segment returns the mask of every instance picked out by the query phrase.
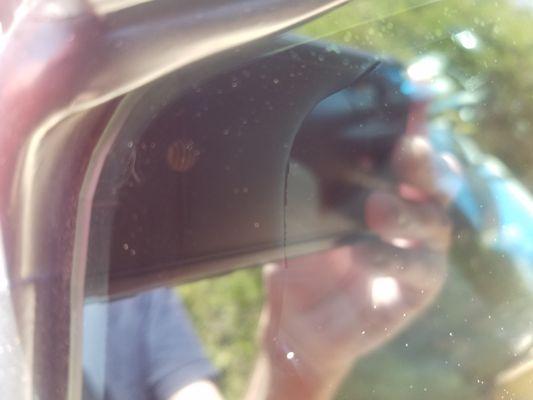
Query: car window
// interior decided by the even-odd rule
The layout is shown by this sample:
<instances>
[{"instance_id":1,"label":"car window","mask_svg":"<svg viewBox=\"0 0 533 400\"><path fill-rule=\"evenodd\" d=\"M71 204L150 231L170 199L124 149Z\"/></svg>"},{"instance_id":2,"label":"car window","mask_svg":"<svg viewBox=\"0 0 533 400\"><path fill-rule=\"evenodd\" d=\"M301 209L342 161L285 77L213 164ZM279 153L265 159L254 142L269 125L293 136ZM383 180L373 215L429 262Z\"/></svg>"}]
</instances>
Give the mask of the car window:
<instances>
[{"instance_id":1,"label":"car window","mask_svg":"<svg viewBox=\"0 0 533 400\"><path fill-rule=\"evenodd\" d=\"M411 1L353 1L288 33L271 38L272 47L238 65L183 84L180 74L170 74L120 101L125 118L103 169L93 204L87 271L84 337L84 383L87 399L167 399L197 381L213 381L219 396L229 399L295 398L383 400L402 399L530 399L533 395L533 147L532 130L533 5L525 0L475 0Z\"/></svg>"}]
</instances>

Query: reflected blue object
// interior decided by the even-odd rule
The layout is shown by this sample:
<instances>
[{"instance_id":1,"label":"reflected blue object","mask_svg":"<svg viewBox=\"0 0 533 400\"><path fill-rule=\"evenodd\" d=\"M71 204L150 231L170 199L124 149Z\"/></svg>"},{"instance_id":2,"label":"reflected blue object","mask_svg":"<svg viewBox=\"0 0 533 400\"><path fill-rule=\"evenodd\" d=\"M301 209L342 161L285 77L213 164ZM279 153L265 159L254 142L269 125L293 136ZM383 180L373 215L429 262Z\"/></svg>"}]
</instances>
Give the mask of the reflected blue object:
<instances>
[{"instance_id":1,"label":"reflected blue object","mask_svg":"<svg viewBox=\"0 0 533 400\"><path fill-rule=\"evenodd\" d=\"M533 198L526 188L515 179L510 176L506 177L497 176L491 169L488 161L480 169L480 175L484 177L489 188L494 198L498 213L499 223L499 227L498 232L493 244L494 248L514 259L518 267L526 267L529 271L528 276L533 274L532 262L533 258Z\"/></svg>"},{"instance_id":2,"label":"reflected blue object","mask_svg":"<svg viewBox=\"0 0 533 400\"><path fill-rule=\"evenodd\" d=\"M440 151L451 152L460 158L470 178L470 182L477 185L468 184L464 186L455 202L457 208L467 220L470 225L482 236L483 245L511 261L525 276L533 281L533 196L511 173L501 161L494 157L482 153L472 141L467 138L448 132L435 130L430 135L432 143Z\"/></svg>"}]
</instances>

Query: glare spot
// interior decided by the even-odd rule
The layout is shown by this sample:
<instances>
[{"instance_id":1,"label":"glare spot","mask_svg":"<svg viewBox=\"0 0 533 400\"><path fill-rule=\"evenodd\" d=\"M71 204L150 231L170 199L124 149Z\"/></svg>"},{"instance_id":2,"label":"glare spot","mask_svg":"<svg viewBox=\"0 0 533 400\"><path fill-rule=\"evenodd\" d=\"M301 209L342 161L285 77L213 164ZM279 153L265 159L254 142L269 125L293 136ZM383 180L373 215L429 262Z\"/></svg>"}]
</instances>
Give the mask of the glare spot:
<instances>
[{"instance_id":1,"label":"glare spot","mask_svg":"<svg viewBox=\"0 0 533 400\"><path fill-rule=\"evenodd\" d=\"M452 171L457 174L461 173L462 168L460 163L458 160L452 153L448 152L443 152L440 157L442 158L442 159L450 169Z\"/></svg>"},{"instance_id":2,"label":"glare spot","mask_svg":"<svg viewBox=\"0 0 533 400\"><path fill-rule=\"evenodd\" d=\"M450 79L441 77L434 79L432 86L433 91L440 94L447 94L453 91L454 90L453 83Z\"/></svg>"},{"instance_id":3,"label":"glare spot","mask_svg":"<svg viewBox=\"0 0 533 400\"><path fill-rule=\"evenodd\" d=\"M427 81L432 79L438 76L442 72L443 68L443 64L442 60L438 57L432 55L428 55L416 61L410 65L407 69L407 73L410 78L415 81Z\"/></svg>"},{"instance_id":4,"label":"glare spot","mask_svg":"<svg viewBox=\"0 0 533 400\"><path fill-rule=\"evenodd\" d=\"M172 398L177 400L190 399L220 398L216 395L218 392L216 388L212 382L204 380L197 380L185 386L176 394Z\"/></svg>"},{"instance_id":5,"label":"glare spot","mask_svg":"<svg viewBox=\"0 0 533 400\"><path fill-rule=\"evenodd\" d=\"M467 30L464 30L454 35L454 39L464 48L468 50L471 50L476 48L479 44L479 40L475 34L471 31Z\"/></svg>"},{"instance_id":6,"label":"glare spot","mask_svg":"<svg viewBox=\"0 0 533 400\"><path fill-rule=\"evenodd\" d=\"M484 163L483 167L486 169L487 173L494 175L494 176L499 178L506 179L509 175L508 169L505 166L502 162L496 159L488 158Z\"/></svg>"},{"instance_id":7,"label":"glare spot","mask_svg":"<svg viewBox=\"0 0 533 400\"><path fill-rule=\"evenodd\" d=\"M286 354L286 358L289 360L292 360L293 359L295 355L294 352L291 351Z\"/></svg>"},{"instance_id":8,"label":"glare spot","mask_svg":"<svg viewBox=\"0 0 533 400\"><path fill-rule=\"evenodd\" d=\"M533 335L531 334L527 334L518 340L514 347L516 352L521 353L531 347L533 343Z\"/></svg>"},{"instance_id":9,"label":"glare spot","mask_svg":"<svg viewBox=\"0 0 533 400\"><path fill-rule=\"evenodd\" d=\"M399 300L400 294L399 287L398 283L396 279L392 277L375 277L371 282L371 291L372 301L375 308L380 306L389 305Z\"/></svg>"},{"instance_id":10,"label":"glare spot","mask_svg":"<svg viewBox=\"0 0 533 400\"><path fill-rule=\"evenodd\" d=\"M409 248L412 246L413 242L410 240L403 238L395 238L391 240L391 244L399 248Z\"/></svg>"},{"instance_id":11,"label":"glare spot","mask_svg":"<svg viewBox=\"0 0 533 400\"><path fill-rule=\"evenodd\" d=\"M521 232L520 227L514 224L507 224L502 227L503 232L502 232L505 237L505 238L512 239L516 239L520 238L521 234Z\"/></svg>"},{"instance_id":12,"label":"glare spot","mask_svg":"<svg viewBox=\"0 0 533 400\"><path fill-rule=\"evenodd\" d=\"M57 2L50 2L45 5L43 10L45 15L55 17L60 17L64 15L65 11L61 5Z\"/></svg>"},{"instance_id":13,"label":"glare spot","mask_svg":"<svg viewBox=\"0 0 533 400\"><path fill-rule=\"evenodd\" d=\"M2 254L0 254L0 293L7 292L9 291L9 287L10 287L9 281L7 273L7 269L5 261Z\"/></svg>"}]
</instances>

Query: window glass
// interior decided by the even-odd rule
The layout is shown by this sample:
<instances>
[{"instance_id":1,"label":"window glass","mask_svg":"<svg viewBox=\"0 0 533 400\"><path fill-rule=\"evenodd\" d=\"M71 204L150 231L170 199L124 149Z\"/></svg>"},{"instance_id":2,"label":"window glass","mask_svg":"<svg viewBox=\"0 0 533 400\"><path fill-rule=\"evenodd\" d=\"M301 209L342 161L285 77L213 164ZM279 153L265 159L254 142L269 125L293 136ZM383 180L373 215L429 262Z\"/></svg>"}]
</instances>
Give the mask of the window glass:
<instances>
[{"instance_id":1,"label":"window glass","mask_svg":"<svg viewBox=\"0 0 533 400\"><path fill-rule=\"evenodd\" d=\"M273 40L273 50L220 73L179 86L175 76L164 77L135 98L126 97L119 110L127 116L105 166L94 202L87 282L84 363L86 397L98 399L283 398L387 400L398 399L532 399L533 395L533 141L532 137L533 5L525 0L480 0L408 1L355 1ZM193 386L189 386L206 380L212 386Z\"/></svg>"}]
</instances>

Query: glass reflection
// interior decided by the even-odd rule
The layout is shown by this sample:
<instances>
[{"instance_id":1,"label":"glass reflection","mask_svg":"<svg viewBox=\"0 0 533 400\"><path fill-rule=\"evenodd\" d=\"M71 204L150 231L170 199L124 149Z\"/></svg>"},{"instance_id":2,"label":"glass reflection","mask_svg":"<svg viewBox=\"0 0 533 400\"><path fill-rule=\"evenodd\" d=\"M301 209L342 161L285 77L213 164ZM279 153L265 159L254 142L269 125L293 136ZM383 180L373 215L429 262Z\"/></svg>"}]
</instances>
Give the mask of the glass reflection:
<instances>
[{"instance_id":1,"label":"glass reflection","mask_svg":"<svg viewBox=\"0 0 533 400\"><path fill-rule=\"evenodd\" d=\"M420 11L429 36L420 39L420 46L413 46L413 34L397 35L404 27L418 26L421 17L408 13L390 18L391 27L372 25L339 33L339 41L401 55L407 66L390 61L359 82L323 100L304 121L293 146L287 179L286 233L288 241L314 240L317 232L326 236L335 228L346 234L328 245L329 249L280 260L262 267L183 286L178 289L187 307L203 347L219 373L195 376L196 381L214 380L219 389L211 395L235 398L356 398L365 400L420 399L530 399L533 395L533 306L533 235L533 201L530 176L529 126L523 87L510 79L517 67L513 61L504 68L498 57L482 53L491 43L493 28L445 13L440 4ZM471 17L480 6L489 14L491 2L466 9ZM370 28L382 33L369 39ZM435 21L444 14L448 25ZM509 55L495 44L493 50ZM513 19L506 10L507 25ZM356 226L358 237L350 236Z\"/></svg>"}]
</instances>

